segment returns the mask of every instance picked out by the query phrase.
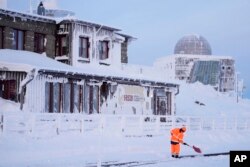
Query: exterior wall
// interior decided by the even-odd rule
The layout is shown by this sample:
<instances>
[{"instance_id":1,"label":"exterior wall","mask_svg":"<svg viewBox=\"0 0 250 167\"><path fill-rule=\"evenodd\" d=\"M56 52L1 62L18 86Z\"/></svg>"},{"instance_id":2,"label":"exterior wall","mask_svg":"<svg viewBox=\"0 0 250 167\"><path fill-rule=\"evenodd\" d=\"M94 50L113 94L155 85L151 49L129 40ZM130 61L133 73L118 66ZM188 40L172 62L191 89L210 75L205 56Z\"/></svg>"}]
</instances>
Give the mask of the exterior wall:
<instances>
[{"instance_id":1,"label":"exterior wall","mask_svg":"<svg viewBox=\"0 0 250 167\"><path fill-rule=\"evenodd\" d=\"M166 88L160 88L147 87L124 84L118 84L114 82L91 82L86 79L79 80L73 80L62 77L54 77L43 75L38 75L27 85L26 90L24 109L25 111L36 112L52 112L73 113L94 114L116 114L120 115L124 114L131 115L173 115L175 112L175 93L176 89ZM166 100L165 107L166 111L159 112L158 109L160 104L159 97L164 97ZM52 105L50 107L50 102L49 98L53 99ZM155 94L156 90L160 90L162 93ZM48 86L52 86L52 89L48 90ZM77 106L80 105L80 108Z\"/></svg>"},{"instance_id":2,"label":"exterior wall","mask_svg":"<svg viewBox=\"0 0 250 167\"><path fill-rule=\"evenodd\" d=\"M200 61L216 61L220 62L222 68L218 71L219 75L219 80L215 87L217 90L219 85L219 91L222 92L226 92L233 91L235 88L235 72L234 61L231 57L221 56L217 56L195 55L172 55L174 56L170 56L158 59L154 64L154 67L163 70L167 73L172 74L176 78L174 79L183 80L189 82L190 82L191 76L191 75L195 62ZM174 64L174 68L168 68L173 64Z\"/></svg>"},{"instance_id":3,"label":"exterior wall","mask_svg":"<svg viewBox=\"0 0 250 167\"><path fill-rule=\"evenodd\" d=\"M121 63L126 63L124 64L128 63L128 54L127 56L128 48L128 43L129 42L125 41L121 44Z\"/></svg>"},{"instance_id":4,"label":"exterior wall","mask_svg":"<svg viewBox=\"0 0 250 167\"><path fill-rule=\"evenodd\" d=\"M31 31L29 30L25 32L25 50L33 52L34 50L34 33L35 35L34 31Z\"/></svg>"},{"instance_id":5,"label":"exterior wall","mask_svg":"<svg viewBox=\"0 0 250 167\"><path fill-rule=\"evenodd\" d=\"M93 27L81 24L77 24L76 22L71 22L73 23L67 23L67 28L61 32L58 32L58 35L62 34L66 34L69 39L69 55L68 55L64 58L57 57L56 59L59 60L64 60L69 61L68 65L69 64L76 67L80 67L87 63L88 64L97 64L112 66L120 66L121 64L121 42L117 40L113 31L106 30L102 28L98 29L95 27ZM79 57L79 39L80 37L84 37L89 39L89 44L90 46L88 50L89 54L89 58L85 58ZM99 41L103 41L104 40L109 42L109 50L108 59L102 60L99 59L98 45ZM66 25L66 23L62 22L59 26L60 28L60 25Z\"/></svg>"},{"instance_id":6,"label":"exterior wall","mask_svg":"<svg viewBox=\"0 0 250 167\"><path fill-rule=\"evenodd\" d=\"M226 59L222 59L221 61L220 82L220 91L223 92L233 91L235 88L235 73L234 60Z\"/></svg>"},{"instance_id":7,"label":"exterior wall","mask_svg":"<svg viewBox=\"0 0 250 167\"><path fill-rule=\"evenodd\" d=\"M170 113L175 110L172 104L173 92L177 90L166 91L167 87L159 89L152 86L143 86L130 80L125 82L117 83L111 79L108 81L91 81L88 77L84 78L82 77L73 79L67 78L67 74L54 74L62 77L55 77L52 75L38 75L28 83L27 82L25 95L24 106L20 107L31 112L64 112L92 114L100 113L109 114L162 114L158 112L160 102L159 99L166 100L165 108L168 108ZM50 57L76 67L83 67L86 63L98 66L102 65L114 67L115 66L121 67L122 63L127 63L128 59L127 51L128 41L127 37L121 35L115 34L116 29L105 27L97 28L95 24L82 24L81 22L73 21L66 24L65 29L61 32L61 26L64 22L58 25L52 20L46 21L46 19L30 16L23 14L6 15L0 12L1 19L0 26L3 30L4 48L11 48L13 39L13 29L24 30L24 50L33 52L35 44L34 38L36 33L40 33L45 35L45 41L44 43L47 55ZM61 35L66 35L68 43L67 44L69 52L61 57L55 57L56 53L56 38ZM88 37L90 46L89 51L89 59L79 57L79 37ZM107 59L101 60L98 53L99 41L108 41L109 54ZM150 69L137 68L140 74L153 72ZM18 80L17 88L19 89L21 82L25 80L23 78ZM154 93L158 91L163 94ZM66 102L67 98L71 100ZM80 101L84 99L81 103L76 100Z\"/></svg>"},{"instance_id":8,"label":"exterior wall","mask_svg":"<svg viewBox=\"0 0 250 167\"><path fill-rule=\"evenodd\" d=\"M174 56L167 56L169 57L164 57L156 60L153 65L153 67L157 69L158 70L163 71L169 75L165 76L167 80L168 79L172 80L176 79L176 73L175 75L176 68L175 63L176 61ZM161 77L163 77L162 75Z\"/></svg>"},{"instance_id":9,"label":"exterior wall","mask_svg":"<svg viewBox=\"0 0 250 167\"><path fill-rule=\"evenodd\" d=\"M130 114L138 115L136 114L142 115L146 113L148 114L149 107L150 106L146 107L146 103L150 102L149 101L146 94L146 88L138 86L126 85L119 85L118 88L118 101L119 111L120 109L121 113Z\"/></svg>"},{"instance_id":10,"label":"exterior wall","mask_svg":"<svg viewBox=\"0 0 250 167\"><path fill-rule=\"evenodd\" d=\"M69 38L71 38L72 39L70 43L70 54L69 56L72 63L71 64L72 66L81 67L82 64L87 63L93 62L94 57L93 56L94 51L95 51L93 47L94 43L94 32L93 28L90 27L72 23L70 25ZM88 59L79 57L79 37L85 37L89 38L89 42L90 46L89 51L89 57Z\"/></svg>"},{"instance_id":11,"label":"exterior wall","mask_svg":"<svg viewBox=\"0 0 250 167\"><path fill-rule=\"evenodd\" d=\"M40 21L27 19L25 16L21 17L15 16L11 16L5 15L0 13L1 20L0 25L2 27L4 27L4 48L9 49L11 49L12 39L13 41L13 35L12 28L15 29L21 30L25 32L24 36L25 36L24 46L24 50L30 51L34 51L34 32L44 34L47 42L45 47L46 49L46 54L50 57L54 57L55 53L55 41L56 23L48 23Z\"/></svg>"}]
</instances>

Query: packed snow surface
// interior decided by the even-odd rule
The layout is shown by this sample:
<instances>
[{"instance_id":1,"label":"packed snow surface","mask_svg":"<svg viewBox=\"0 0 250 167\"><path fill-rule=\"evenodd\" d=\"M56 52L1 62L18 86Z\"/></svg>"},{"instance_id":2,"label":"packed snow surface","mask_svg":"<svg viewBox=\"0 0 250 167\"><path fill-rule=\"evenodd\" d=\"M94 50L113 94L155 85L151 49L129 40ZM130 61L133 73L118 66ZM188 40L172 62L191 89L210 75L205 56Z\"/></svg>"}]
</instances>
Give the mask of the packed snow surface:
<instances>
[{"instance_id":1,"label":"packed snow surface","mask_svg":"<svg viewBox=\"0 0 250 167\"><path fill-rule=\"evenodd\" d=\"M138 132L138 135L130 135L121 133L99 130L94 132L87 132L63 133L59 135L39 135L38 131L34 133L0 133L0 155L1 159L0 164L1 167L10 167L14 166L25 167L51 167L66 167L101 166L109 163L117 164L115 163L125 164L122 166L132 166L137 162L144 164L144 166L155 166L160 167L166 166L181 167L185 166L190 167L198 166L209 167L214 166L229 167L229 155L225 155L210 157L200 157L194 158L172 159L170 156L170 140L169 131L161 135L149 135ZM181 84L180 94L177 97L177 115L193 115L204 117L211 117L226 116L249 117L250 105L249 100L242 99L237 103L234 98L223 95L208 87L198 83L193 85L189 85ZM250 136L249 129L241 130L221 130L188 130L185 135L184 139L188 144L197 146L201 149L203 153L207 153L228 152L232 150L250 150ZM26 112L24 111L19 111L19 105L12 102L0 99L1 112L15 114L15 112ZM182 146L181 155L198 154L191 148L186 146ZM204 105L196 104L195 100L205 104Z\"/></svg>"},{"instance_id":2,"label":"packed snow surface","mask_svg":"<svg viewBox=\"0 0 250 167\"><path fill-rule=\"evenodd\" d=\"M0 167L61 167L70 167L99 166L111 163L116 163L125 164L122 166L131 166L136 164L131 162L145 162L144 166L192 167L196 166L209 167L214 166L229 167L229 155L216 156L212 157L205 157L174 159L170 157L170 141L169 131L159 135L155 134L141 133L138 127L138 133L129 134L121 132L104 130L100 129L96 131L72 132L44 134L37 130L33 132L11 132L12 125L8 124L8 132L4 131L6 127L3 128L0 120ZM202 118L213 117L211 118L224 117L236 117L239 121L250 117L250 100L240 98L236 101L236 97L230 97L215 91L211 86L205 86L200 83L190 84L180 83L180 91L176 98L176 115L182 117L196 116ZM246 124L244 129L237 129L223 130L219 129L195 130L188 129L185 135L184 141L201 149L203 153L229 152L231 150L250 150L250 125ZM29 114L32 118L32 114L25 111L19 111L20 104L5 100L0 98L0 117L8 115ZM19 64L21 69L21 65L29 70L34 67L47 68L51 68L50 61L42 55L38 55L48 63L42 64L37 60L32 61L35 66L29 66L23 64L23 57L16 58L13 65L8 64L10 57L6 57L2 54L1 61L2 65L8 67L13 67ZM196 154L192 148L186 146L182 146L181 154L184 155ZM71 67L61 64L56 64L56 69L67 71ZM6 50L0 53L6 52L10 53L10 51ZM24 53L19 55L28 55L28 53ZM41 129L48 131L51 129ZM70 69L77 71L79 69ZM32 124L32 122L27 123Z\"/></svg>"}]
</instances>

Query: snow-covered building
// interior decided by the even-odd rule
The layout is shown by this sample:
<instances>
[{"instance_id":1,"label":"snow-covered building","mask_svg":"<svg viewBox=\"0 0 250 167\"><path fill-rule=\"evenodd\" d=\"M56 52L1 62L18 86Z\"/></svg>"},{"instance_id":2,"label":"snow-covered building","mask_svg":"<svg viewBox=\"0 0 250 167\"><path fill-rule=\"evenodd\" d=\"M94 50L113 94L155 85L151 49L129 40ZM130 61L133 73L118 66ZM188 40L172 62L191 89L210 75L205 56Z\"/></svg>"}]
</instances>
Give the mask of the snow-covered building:
<instances>
[{"instance_id":1,"label":"snow-covered building","mask_svg":"<svg viewBox=\"0 0 250 167\"><path fill-rule=\"evenodd\" d=\"M129 43L135 38L131 36L120 33L120 30L112 27L84 21L69 17L61 18L56 18L1 9L0 11L0 97L7 99L16 101L20 103L21 108L33 112L66 113L82 113L91 114L95 113L120 114L140 114L171 115L175 114L175 97L178 93L180 87L175 83L153 75L143 75L141 69L139 73L130 73L124 69L124 65L128 62L127 48Z\"/></svg>"},{"instance_id":2,"label":"snow-covered building","mask_svg":"<svg viewBox=\"0 0 250 167\"><path fill-rule=\"evenodd\" d=\"M209 43L204 37L197 35L187 35L180 39L177 43L174 50L174 54L164 57L157 59L154 63L154 67L159 69L164 70L168 73L169 77L173 79L184 80L190 83L193 83L197 81L207 85L208 84L214 86L215 89L221 92L229 92L235 90L235 62L233 58L229 56L220 56L212 55L212 50Z\"/></svg>"}]
</instances>

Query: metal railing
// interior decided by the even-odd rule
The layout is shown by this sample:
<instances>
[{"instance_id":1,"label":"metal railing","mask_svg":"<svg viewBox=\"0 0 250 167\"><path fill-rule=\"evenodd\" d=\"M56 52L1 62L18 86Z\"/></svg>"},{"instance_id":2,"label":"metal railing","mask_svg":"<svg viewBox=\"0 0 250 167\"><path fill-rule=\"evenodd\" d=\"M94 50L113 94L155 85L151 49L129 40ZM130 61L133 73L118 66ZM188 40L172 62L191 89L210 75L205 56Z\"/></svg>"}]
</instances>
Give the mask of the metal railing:
<instances>
[{"instance_id":1,"label":"metal railing","mask_svg":"<svg viewBox=\"0 0 250 167\"><path fill-rule=\"evenodd\" d=\"M224 117L202 117L180 116L166 116L144 115L139 116L131 115L95 115L73 114L60 114L42 113L36 114L32 113L2 114L0 112L0 135L16 133L23 134L29 134L42 136L53 135L58 135L64 133L101 133L109 133L123 135L163 135L169 132L169 130L175 127L179 127L184 125L190 130L194 131L201 130L205 131L212 130L243 130L250 131L250 118L240 117L236 118Z\"/></svg>"}]
</instances>

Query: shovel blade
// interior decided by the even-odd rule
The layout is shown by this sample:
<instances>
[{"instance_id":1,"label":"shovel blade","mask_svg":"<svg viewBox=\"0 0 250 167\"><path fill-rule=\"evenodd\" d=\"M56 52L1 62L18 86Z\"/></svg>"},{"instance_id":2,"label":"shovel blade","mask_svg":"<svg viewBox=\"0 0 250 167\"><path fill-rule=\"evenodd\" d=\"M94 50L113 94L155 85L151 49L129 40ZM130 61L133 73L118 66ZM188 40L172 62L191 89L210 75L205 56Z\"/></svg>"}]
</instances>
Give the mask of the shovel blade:
<instances>
[{"instance_id":1,"label":"shovel blade","mask_svg":"<svg viewBox=\"0 0 250 167\"><path fill-rule=\"evenodd\" d=\"M195 146L193 146L194 151L198 153L202 153L201 149Z\"/></svg>"}]
</instances>

